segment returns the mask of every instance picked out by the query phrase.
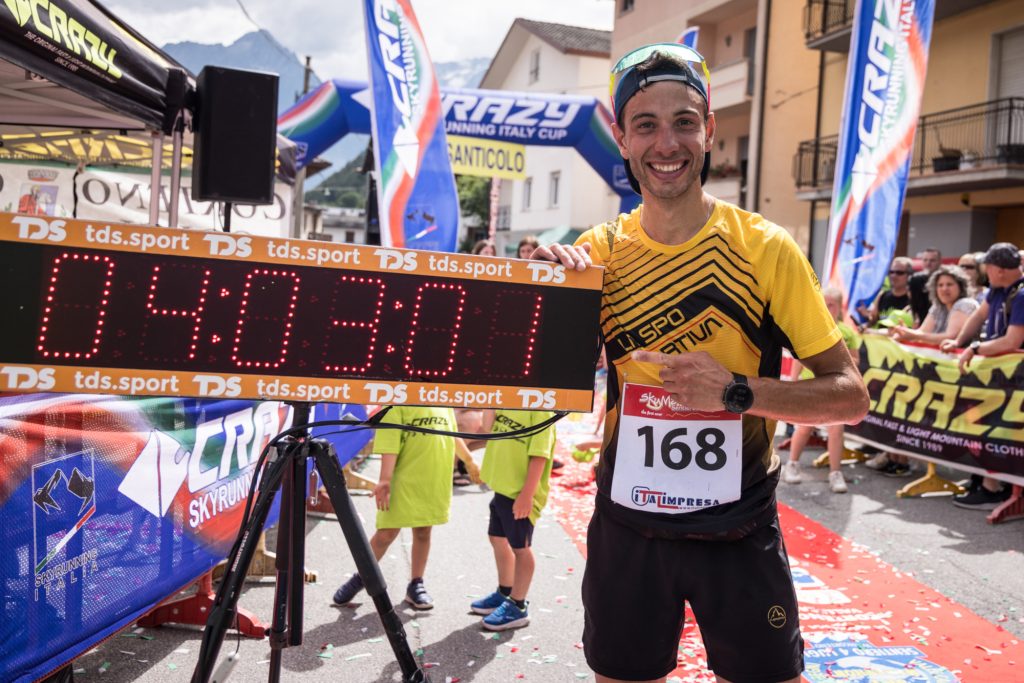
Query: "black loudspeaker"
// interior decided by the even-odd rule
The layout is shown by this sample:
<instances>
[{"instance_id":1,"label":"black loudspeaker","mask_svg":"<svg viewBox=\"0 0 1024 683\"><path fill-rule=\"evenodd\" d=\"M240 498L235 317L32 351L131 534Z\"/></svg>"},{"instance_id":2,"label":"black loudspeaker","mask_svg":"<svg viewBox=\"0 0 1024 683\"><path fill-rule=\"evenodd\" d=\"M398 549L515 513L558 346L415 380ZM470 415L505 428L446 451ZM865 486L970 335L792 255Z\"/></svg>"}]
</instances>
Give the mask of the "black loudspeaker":
<instances>
[{"instance_id":1,"label":"black loudspeaker","mask_svg":"<svg viewBox=\"0 0 1024 683\"><path fill-rule=\"evenodd\" d=\"M271 204L274 200L274 187L277 117L278 75L206 65L197 78L197 105L193 124L195 130L192 181L192 196L193 200L218 201L249 204Z\"/></svg>"}]
</instances>

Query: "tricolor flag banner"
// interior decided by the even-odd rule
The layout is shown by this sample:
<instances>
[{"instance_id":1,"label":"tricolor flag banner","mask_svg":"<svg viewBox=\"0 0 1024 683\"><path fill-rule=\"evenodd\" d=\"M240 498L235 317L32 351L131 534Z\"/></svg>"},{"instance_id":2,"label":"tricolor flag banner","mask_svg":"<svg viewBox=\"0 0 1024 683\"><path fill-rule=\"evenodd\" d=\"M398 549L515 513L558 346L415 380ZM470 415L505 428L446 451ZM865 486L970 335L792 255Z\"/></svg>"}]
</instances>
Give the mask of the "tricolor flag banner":
<instances>
[{"instance_id":1,"label":"tricolor flag banner","mask_svg":"<svg viewBox=\"0 0 1024 683\"><path fill-rule=\"evenodd\" d=\"M693 49L698 49L699 30L699 26L693 26L686 29L677 37L676 42L680 44L685 45Z\"/></svg>"},{"instance_id":2,"label":"tricolor flag banner","mask_svg":"<svg viewBox=\"0 0 1024 683\"><path fill-rule=\"evenodd\" d=\"M854 22L839 140L823 280L845 291L850 312L861 304L869 305L880 290L895 248L926 71L935 0L860 0Z\"/></svg>"},{"instance_id":3,"label":"tricolor flag banner","mask_svg":"<svg viewBox=\"0 0 1024 683\"><path fill-rule=\"evenodd\" d=\"M409 0L364 0L371 89L371 119L374 153L378 176L377 188L382 245L440 251L455 251L459 209L458 198L448 156L439 90L424 38Z\"/></svg>"}]
</instances>

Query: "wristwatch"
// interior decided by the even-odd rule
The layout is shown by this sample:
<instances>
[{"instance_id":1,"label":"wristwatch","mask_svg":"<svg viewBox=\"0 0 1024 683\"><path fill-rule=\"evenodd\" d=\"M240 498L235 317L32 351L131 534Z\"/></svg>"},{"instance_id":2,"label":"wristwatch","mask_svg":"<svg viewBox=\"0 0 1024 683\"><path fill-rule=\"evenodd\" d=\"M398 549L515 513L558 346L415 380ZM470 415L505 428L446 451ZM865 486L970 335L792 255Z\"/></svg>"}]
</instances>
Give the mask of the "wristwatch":
<instances>
[{"instance_id":1,"label":"wristwatch","mask_svg":"<svg viewBox=\"0 0 1024 683\"><path fill-rule=\"evenodd\" d=\"M733 373L733 381L726 386L723 393L722 401L727 411L735 413L743 413L750 409L754 400L753 392L749 385L745 376L738 373Z\"/></svg>"},{"instance_id":2,"label":"wristwatch","mask_svg":"<svg viewBox=\"0 0 1024 683\"><path fill-rule=\"evenodd\" d=\"M969 345L969 349L976 354L978 354L980 349L981 342L976 340Z\"/></svg>"}]
</instances>

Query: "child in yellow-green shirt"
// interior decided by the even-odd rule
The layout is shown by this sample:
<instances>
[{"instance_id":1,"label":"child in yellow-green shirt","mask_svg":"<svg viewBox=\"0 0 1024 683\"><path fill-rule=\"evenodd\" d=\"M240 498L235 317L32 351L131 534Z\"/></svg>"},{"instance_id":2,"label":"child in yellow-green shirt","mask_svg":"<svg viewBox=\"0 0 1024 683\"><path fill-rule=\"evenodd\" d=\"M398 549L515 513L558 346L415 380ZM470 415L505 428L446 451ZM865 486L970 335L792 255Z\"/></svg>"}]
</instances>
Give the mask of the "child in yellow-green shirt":
<instances>
[{"instance_id":1,"label":"child in yellow-green shirt","mask_svg":"<svg viewBox=\"0 0 1024 683\"><path fill-rule=\"evenodd\" d=\"M555 441L554 424L531 436L488 441L480 476L496 494L490 504L489 539L493 549L498 573L498 589L493 593L472 603L471 608L474 613L485 615L482 623L485 629L498 631L523 627L529 623L527 595L534 571L535 562L531 546L534 527L547 501ZM491 429L492 434L506 433L534 426L552 417L551 412L511 410L496 410Z\"/></svg>"}]
</instances>

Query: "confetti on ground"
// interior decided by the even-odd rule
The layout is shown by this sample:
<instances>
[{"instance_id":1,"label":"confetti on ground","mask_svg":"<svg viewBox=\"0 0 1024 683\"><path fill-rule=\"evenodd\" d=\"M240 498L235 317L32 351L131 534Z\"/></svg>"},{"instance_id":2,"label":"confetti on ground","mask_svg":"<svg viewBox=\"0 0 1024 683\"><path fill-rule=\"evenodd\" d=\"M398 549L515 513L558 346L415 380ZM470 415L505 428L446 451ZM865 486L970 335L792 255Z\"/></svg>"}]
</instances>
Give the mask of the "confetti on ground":
<instances>
[{"instance_id":1,"label":"confetti on ground","mask_svg":"<svg viewBox=\"0 0 1024 683\"><path fill-rule=\"evenodd\" d=\"M173 663L167 663L168 669L172 671L177 670L178 667L177 664Z\"/></svg>"},{"instance_id":2,"label":"confetti on ground","mask_svg":"<svg viewBox=\"0 0 1024 683\"><path fill-rule=\"evenodd\" d=\"M318 653L318 657L325 659L329 659L333 658L333 652L334 648L333 644L324 644L320 649Z\"/></svg>"},{"instance_id":3,"label":"confetti on ground","mask_svg":"<svg viewBox=\"0 0 1024 683\"><path fill-rule=\"evenodd\" d=\"M98 669L99 673L104 674L111 669L111 663L108 661L104 661Z\"/></svg>"},{"instance_id":4,"label":"confetti on ground","mask_svg":"<svg viewBox=\"0 0 1024 683\"><path fill-rule=\"evenodd\" d=\"M370 657L372 656L372 653L360 653L346 657L345 661L353 661L359 659Z\"/></svg>"}]
</instances>

